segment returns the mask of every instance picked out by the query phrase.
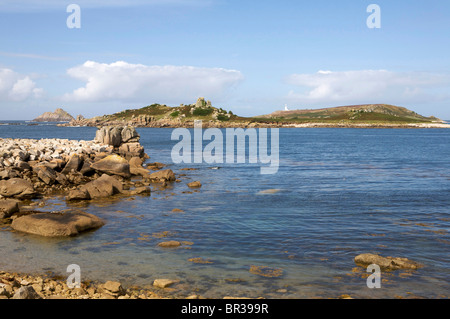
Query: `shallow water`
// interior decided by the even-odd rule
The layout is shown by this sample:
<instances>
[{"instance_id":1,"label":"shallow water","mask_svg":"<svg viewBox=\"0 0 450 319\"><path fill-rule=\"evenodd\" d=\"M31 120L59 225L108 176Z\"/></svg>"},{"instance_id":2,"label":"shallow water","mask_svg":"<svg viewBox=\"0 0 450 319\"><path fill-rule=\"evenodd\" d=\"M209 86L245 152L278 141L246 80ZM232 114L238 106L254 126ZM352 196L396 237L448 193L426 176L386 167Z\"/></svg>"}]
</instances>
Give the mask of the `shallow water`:
<instances>
[{"instance_id":1,"label":"shallow water","mask_svg":"<svg viewBox=\"0 0 450 319\"><path fill-rule=\"evenodd\" d=\"M450 216L450 130L354 129L280 129L280 169L276 175L261 175L259 164L171 164L170 151L177 141L170 141L171 129L140 128L141 141L151 158L149 162L164 162L177 174L183 173L187 175L168 189L160 191L155 187L150 197L122 198L84 205L80 208L103 218L108 222L99 230L68 239L47 239L5 230L0 232L0 269L29 272L54 272L64 275L68 264L79 264L83 279L118 280L126 284L150 285L157 278L180 279L175 294L181 297L194 293L213 298L232 296L279 298L307 298L338 297L343 294L365 298L422 297L448 297L450 272L449 236ZM357 254L371 252L386 256L407 257L426 266L414 272L400 271L382 274L382 289L369 289L366 284L367 273L352 261ZM64 128L53 126L22 126L0 126L0 137L93 139L96 128ZM248 271L252 265L282 269L282 275L274 278L261 277ZM179 249L158 248L156 243L166 240L186 241ZM65 209L67 204L60 198L46 200L50 210ZM198 192L192 191L185 184L199 179L203 185ZM213 263L198 264L188 260L198 257ZM200 168L194 171L180 171L186 167ZM176 207L184 212L172 212ZM218 165L221 169L209 169Z\"/></svg>"}]
</instances>

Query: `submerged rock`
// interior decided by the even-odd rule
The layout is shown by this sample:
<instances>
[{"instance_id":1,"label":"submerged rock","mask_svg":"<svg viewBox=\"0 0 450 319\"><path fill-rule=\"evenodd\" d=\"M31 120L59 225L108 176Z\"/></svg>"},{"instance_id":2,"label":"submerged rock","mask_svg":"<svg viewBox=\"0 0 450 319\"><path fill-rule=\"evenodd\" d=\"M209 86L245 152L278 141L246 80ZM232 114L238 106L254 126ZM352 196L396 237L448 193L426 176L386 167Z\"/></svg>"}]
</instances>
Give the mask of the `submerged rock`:
<instances>
[{"instance_id":1,"label":"submerged rock","mask_svg":"<svg viewBox=\"0 0 450 319\"><path fill-rule=\"evenodd\" d=\"M283 270L278 268L274 268L266 266L258 266L252 265L250 268L250 273L265 277L279 277L283 274Z\"/></svg>"},{"instance_id":2,"label":"submerged rock","mask_svg":"<svg viewBox=\"0 0 450 319\"><path fill-rule=\"evenodd\" d=\"M52 213L40 213L22 216L13 220L11 227L15 230L27 233L48 237L59 237L74 236L84 231L100 228L104 225L104 221L95 215L80 211L62 211L64 212Z\"/></svg>"},{"instance_id":3,"label":"submerged rock","mask_svg":"<svg viewBox=\"0 0 450 319\"><path fill-rule=\"evenodd\" d=\"M196 181L186 184L189 186L187 187L194 188L200 188L202 185L200 181Z\"/></svg>"},{"instance_id":4,"label":"submerged rock","mask_svg":"<svg viewBox=\"0 0 450 319\"><path fill-rule=\"evenodd\" d=\"M257 194L275 194L281 192L281 190L279 189L266 189L268 190L263 190L258 192Z\"/></svg>"},{"instance_id":5,"label":"submerged rock","mask_svg":"<svg viewBox=\"0 0 450 319\"><path fill-rule=\"evenodd\" d=\"M165 242L161 242L157 245L160 247L165 248L175 248L181 246L181 243L177 241L166 241Z\"/></svg>"},{"instance_id":6,"label":"submerged rock","mask_svg":"<svg viewBox=\"0 0 450 319\"><path fill-rule=\"evenodd\" d=\"M170 169L165 170L159 171L158 171L149 175L149 178L153 180L164 181L175 181L176 179L174 172Z\"/></svg>"},{"instance_id":7,"label":"submerged rock","mask_svg":"<svg viewBox=\"0 0 450 319\"><path fill-rule=\"evenodd\" d=\"M357 265L366 266L373 264L378 265L381 269L386 270L408 269L415 270L419 268L423 267L423 265L405 258L393 257L383 257L378 255L367 253L368 254L363 254L356 256L354 260Z\"/></svg>"}]
</instances>

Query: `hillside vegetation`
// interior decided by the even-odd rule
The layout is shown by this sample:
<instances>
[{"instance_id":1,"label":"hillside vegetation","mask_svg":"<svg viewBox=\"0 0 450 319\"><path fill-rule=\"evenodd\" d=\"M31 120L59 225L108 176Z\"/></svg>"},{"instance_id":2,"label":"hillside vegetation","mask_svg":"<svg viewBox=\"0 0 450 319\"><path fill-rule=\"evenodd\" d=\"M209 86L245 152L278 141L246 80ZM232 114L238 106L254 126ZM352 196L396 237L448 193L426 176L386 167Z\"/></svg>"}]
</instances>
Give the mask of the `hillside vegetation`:
<instances>
[{"instance_id":1,"label":"hillside vegetation","mask_svg":"<svg viewBox=\"0 0 450 319\"><path fill-rule=\"evenodd\" d=\"M259 126L263 127L318 124L332 126L357 126L361 125L378 126L404 126L427 123L434 125L441 120L434 117L425 117L403 107L383 104L378 104L347 106L329 108L286 111L277 111L271 114L254 117L242 117L224 109L213 107L211 102L199 97L196 103L172 107L160 104L154 104L137 109L128 109L117 113L86 119L79 117L67 125L79 126L129 125L139 127L192 127L194 120L202 120L205 125L219 127L254 127Z\"/></svg>"},{"instance_id":2,"label":"hillside vegetation","mask_svg":"<svg viewBox=\"0 0 450 319\"><path fill-rule=\"evenodd\" d=\"M300 123L335 123L340 122L363 123L411 123L434 122L440 122L440 120L434 117L426 117L419 114L406 108L384 104L370 104L364 105L344 106L318 109L310 109L287 111L277 111L268 115L264 115L253 118L262 122L271 121L278 121Z\"/></svg>"}]
</instances>

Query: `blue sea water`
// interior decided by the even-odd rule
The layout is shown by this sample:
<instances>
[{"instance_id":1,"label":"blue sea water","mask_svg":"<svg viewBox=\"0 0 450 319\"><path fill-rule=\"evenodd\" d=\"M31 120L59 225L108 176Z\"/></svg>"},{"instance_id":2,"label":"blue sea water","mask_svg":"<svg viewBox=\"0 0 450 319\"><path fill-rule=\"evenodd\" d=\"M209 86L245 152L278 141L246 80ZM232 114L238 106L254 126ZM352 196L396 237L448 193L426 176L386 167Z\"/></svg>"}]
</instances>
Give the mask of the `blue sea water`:
<instances>
[{"instance_id":1,"label":"blue sea water","mask_svg":"<svg viewBox=\"0 0 450 319\"><path fill-rule=\"evenodd\" d=\"M107 224L98 230L70 239L51 239L18 233L5 228L0 233L0 269L38 273L50 271L64 275L68 264L79 264L83 279L118 280L127 285L151 285L155 278L168 278L181 280L174 292L181 297L195 293L210 298L233 296L277 298L317 298L338 297L346 293L355 298L386 298L405 297L448 298L450 290L450 235L450 129L353 129L331 128L280 129L280 166L277 175L261 175L259 164L172 164L171 149L177 142L171 140L172 129L138 128L141 142L150 158L147 162L164 162L182 179L163 191L154 186L151 197L122 198L75 206L104 218ZM369 289L366 284L368 272L354 264L354 257L362 253L378 253L384 256L406 257L423 264L423 268L416 271L383 272L381 289ZM44 138L93 139L96 128L76 128L20 124L0 126L0 138ZM282 271L282 276L267 279L250 272L251 266L266 266ZM46 209L57 210L71 207L61 198L45 198ZM162 249L156 245L163 240L181 240L184 244L178 249ZM197 179L204 185L195 193L185 185ZM201 258L212 262L207 264L193 263L190 258ZM192 171L181 171L186 167L199 169ZM172 212L176 207L184 212Z\"/></svg>"}]
</instances>

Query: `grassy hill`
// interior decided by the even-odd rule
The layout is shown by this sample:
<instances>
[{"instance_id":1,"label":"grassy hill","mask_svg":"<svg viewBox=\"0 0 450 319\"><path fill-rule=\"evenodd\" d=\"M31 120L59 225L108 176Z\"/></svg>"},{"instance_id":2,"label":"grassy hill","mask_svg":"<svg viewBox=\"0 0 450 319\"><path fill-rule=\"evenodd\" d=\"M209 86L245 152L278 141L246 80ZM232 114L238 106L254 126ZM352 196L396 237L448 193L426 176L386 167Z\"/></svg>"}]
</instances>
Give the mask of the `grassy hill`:
<instances>
[{"instance_id":1,"label":"grassy hill","mask_svg":"<svg viewBox=\"0 0 450 319\"><path fill-rule=\"evenodd\" d=\"M252 117L241 117L221 108L212 107L211 102L199 97L196 103L172 107L160 104L154 104L137 109L129 109L116 113L78 121L72 121L69 125L88 126L117 125L129 125L143 127L191 127L195 120L201 120L206 124L219 127L246 126L279 126L297 124L322 124L331 126L371 125L378 126L383 125L390 126L394 125L403 126L411 124L441 122L440 120L434 117L425 117L403 107L383 104L376 104L345 106L329 108L286 111L277 111L271 114Z\"/></svg>"},{"instance_id":2,"label":"grassy hill","mask_svg":"<svg viewBox=\"0 0 450 319\"><path fill-rule=\"evenodd\" d=\"M271 121L275 121L299 123L337 123L341 122L358 123L416 123L439 122L441 121L434 117L426 117L419 114L406 108L384 104L369 104L363 105L344 106L318 109L310 109L286 111L279 111L266 115L258 116L253 119L264 122Z\"/></svg>"},{"instance_id":3,"label":"grassy hill","mask_svg":"<svg viewBox=\"0 0 450 319\"><path fill-rule=\"evenodd\" d=\"M154 104L138 109L131 109L110 115L103 116L110 120L129 120L143 115L146 116L151 116L155 121L162 120L203 120L207 121L211 120L224 122L237 120L239 117L235 115L230 111L223 110L222 108L216 108L211 105L210 101L205 101L204 98L199 98L197 102L198 103L185 105L183 104L177 107L171 107L166 105Z\"/></svg>"}]
</instances>

